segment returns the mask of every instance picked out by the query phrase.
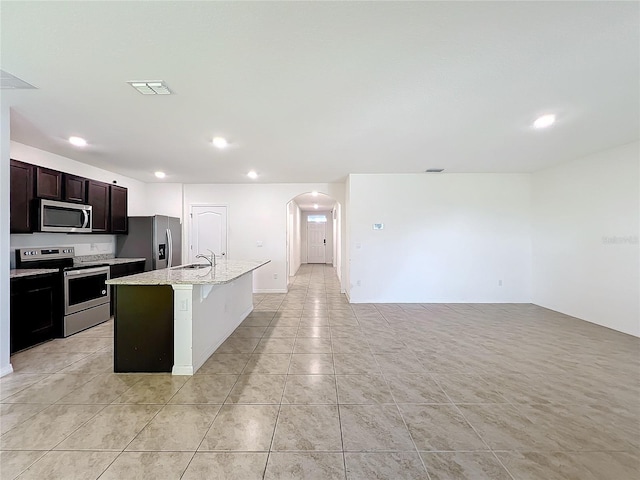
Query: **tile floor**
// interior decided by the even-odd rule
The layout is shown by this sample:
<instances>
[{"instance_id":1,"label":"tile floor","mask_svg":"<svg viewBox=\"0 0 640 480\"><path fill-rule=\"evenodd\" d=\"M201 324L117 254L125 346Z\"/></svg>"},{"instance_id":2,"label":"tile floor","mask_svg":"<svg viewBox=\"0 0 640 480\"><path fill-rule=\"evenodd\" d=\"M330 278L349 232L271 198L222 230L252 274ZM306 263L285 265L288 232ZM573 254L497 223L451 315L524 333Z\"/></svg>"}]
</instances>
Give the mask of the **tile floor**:
<instances>
[{"instance_id":1,"label":"tile floor","mask_svg":"<svg viewBox=\"0 0 640 480\"><path fill-rule=\"evenodd\" d=\"M303 265L288 295L255 295L255 310L194 376L112 374L112 321L66 339L55 340L11 357L16 372L0 380L0 479L264 479L463 479L628 480L640 478L640 341L634 338L532 305L492 304L349 305L340 291L333 268Z\"/></svg>"}]
</instances>

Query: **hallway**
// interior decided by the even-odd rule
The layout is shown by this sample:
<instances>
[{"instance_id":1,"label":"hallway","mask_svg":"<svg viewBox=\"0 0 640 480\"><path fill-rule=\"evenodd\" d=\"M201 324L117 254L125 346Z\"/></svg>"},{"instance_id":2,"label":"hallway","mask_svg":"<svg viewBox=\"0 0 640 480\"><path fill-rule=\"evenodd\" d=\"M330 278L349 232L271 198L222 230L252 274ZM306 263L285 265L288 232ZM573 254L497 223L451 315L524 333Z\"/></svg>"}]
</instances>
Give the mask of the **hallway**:
<instances>
[{"instance_id":1,"label":"hallway","mask_svg":"<svg viewBox=\"0 0 640 480\"><path fill-rule=\"evenodd\" d=\"M349 304L340 289L334 268L322 265L302 265L287 294L254 294L254 310L193 377L174 377L164 374L113 374L113 320L66 339L55 340L11 357L15 373L0 379L1 418L0 479L147 479L361 479L523 479L630 480L638 477L640 444L640 366L639 339L529 304Z\"/></svg>"}]
</instances>

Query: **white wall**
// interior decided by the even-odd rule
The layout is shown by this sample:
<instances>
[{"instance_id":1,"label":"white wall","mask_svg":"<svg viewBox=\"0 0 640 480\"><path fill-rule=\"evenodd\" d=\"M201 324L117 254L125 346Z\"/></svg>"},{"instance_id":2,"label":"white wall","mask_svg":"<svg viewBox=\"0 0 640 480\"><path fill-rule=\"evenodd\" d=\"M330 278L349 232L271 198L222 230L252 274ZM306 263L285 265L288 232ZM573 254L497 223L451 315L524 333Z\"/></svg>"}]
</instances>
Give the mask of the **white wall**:
<instances>
[{"instance_id":1,"label":"white wall","mask_svg":"<svg viewBox=\"0 0 640 480\"><path fill-rule=\"evenodd\" d=\"M290 277L295 275L300 267L301 263L301 234L300 230L301 212L299 207L293 200L287 204L289 218L287 227L289 236L287 240L289 249L289 275Z\"/></svg>"},{"instance_id":2,"label":"white wall","mask_svg":"<svg viewBox=\"0 0 640 480\"><path fill-rule=\"evenodd\" d=\"M300 229L301 233L301 262L306 264L308 261L308 223L307 219L308 215L325 215L327 219L325 235L326 239L325 255L325 263L329 264L333 264L333 246L334 238L333 229L334 227L332 218L333 216L332 211L312 210L314 211L302 211L301 216L301 225Z\"/></svg>"},{"instance_id":3,"label":"white wall","mask_svg":"<svg viewBox=\"0 0 640 480\"><path fill-rule=\"evenodd\" d=\"M146 198L145 202L147 207L145 215L163 215L182 219L183 213L183 185L179 183L150 183L146 185Z\"/></svg>"},{"instance_id":4,"label":"white wall","mask_svg":"<svg viewBox=\"0 0 640 480\"><path fill-rule=\"evenodd\" d=\"M10 260L9 250L10 212L9 206L10 196L10 176L9 172L10 146L10 119L9 106L1 101L0 106L0 226L0 355L0 376L12 373L12 367L10 363L10 282L9 278Z\"/></svg>"},{"instance_id":5,"label":"white wall","mask_svg":"<svg viewBox=\"0 0 640 480\"><path fill-rule=\"evenodd\" d=\"M259 292L285 292L287 287L286 252L287 203L297 195L315 190L326 194L341 202L344 195L344 184L202 184L198 185L184 184L184 218L188 218L191 204L228 204L228 247L230 259L270 259L271 263L255 271L254 276L254 291ZM184 222L187 233L185 244L188 249L190 235L188 222ZM257 247L258 240L262 242L263 247Z\"/></svg>"},{"instance_id":6,"label":"white wall","mask_svg":"<svg viewBox=\"0 0 640 480\"><path fill-rule=\"evenodd\" d=\"M530 177L526 174L381 174L377 175L350 175L348 185L348 225L350 264L350 298L353 303L370 302L531 302ZM372 230L373 223L384 223L384 230Z\"/></svg>"},{"instance_id":7,"label":"white wall","mask_svg":"<svg viewBox=\"0 0 640 480\"><path fill-rule=\"evenodd\" d=\"M147 208L147 184L131 178L78 162L74 160L13 141L10 142L10 154L13 159L89 178L107 183L111 183L115 180L117 184L128 189L128 214L132 216L149 214ZM75 246L76 255L109 254L115 254L115 235L55 234L49 233L34 233L32 234L12 234L9 247L11 268L15 268L15 249L26 247ZM151 197L156 200L156 196Z\"/></svg>"},{"instance_id":8,"label":"white wall","mask_svg":"<svg viewBox=\"0 0 640 480\"><path fill-rule=\"evenodd\" d=\"M640 150L638 142L596 154L535 173L532 180L533 209L533 303L633 335L640 336L639 228L640 210Z\"/></svg>"}]
</instances>

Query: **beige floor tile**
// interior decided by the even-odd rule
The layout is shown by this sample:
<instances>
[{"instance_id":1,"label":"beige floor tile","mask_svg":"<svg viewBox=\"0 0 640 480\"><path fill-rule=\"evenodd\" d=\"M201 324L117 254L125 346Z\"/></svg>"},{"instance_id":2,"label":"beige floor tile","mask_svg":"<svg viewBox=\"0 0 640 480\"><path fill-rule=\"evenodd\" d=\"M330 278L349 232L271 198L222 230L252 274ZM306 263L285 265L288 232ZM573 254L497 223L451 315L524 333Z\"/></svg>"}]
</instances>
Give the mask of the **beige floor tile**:
<instances>
[{"instance_id":1,"label":"beige floor tile","mask_svg":"<svg viewBox=\"0 0 640 480\"><path fill-rule=\"evenodd\" d=\"M3 400L6 403L34 403L51 404L56 402L66 395L71 392L90 381L95 375L57 374L53 374L33 385L22 390L16 394Z\"/></svg>"},{"instance_id":2,"label":"beige floor tile","mask_svg":"<svg viewBox=\"0 0 640 480\"><path fill-rule=\"evenodd\" d=\"M375 359L371 353L365 352L363 353L352 353L350 354L334 353L333 358L334 361L336 374L381 374L382 372Z\"/></svg>"},{"instance_id":3,"label":"beige floor tile","mask_svg":"<svg viewBox=\"0 0 640 480\"><path fill-rule=\"evenodd\" d=\"M268 455L267 453L207 453L197 452L190 464L181 480L230 480L234 479L251 480L261 480L264 473Z\"/></svg>"},{"instance_id":4,"label":"beige floor tile","mask_svg":"<svg viewBox=\"0 0 640 480\"><path fill-rule=\"evenodd\" d=\"M432 376L454 404L455 403L507 403L507 400L494 388L489 384L479 375L457 374L436 374Z\"/></svg>"},{"instance_id":5,"label":"beige floor tile","mask_svg":"<svg viewBox=\"0 0 640 480\"><path fill-rule=\"evenodd\" d=\"M250 357L250 354L228 354L216 352L201 366L195 374L241 374Z\"/></svg>"},{"instance_id":6,"label":"beige floor tile","mask_svg":"<svg viewBox=\"0 0 640 480\"><path fill-rule=\"evenodd\" d=\"M100 352L89 355L61 370L60 373L87 374L113 373L114 363L113 353L100 351Z\"/></svg>"},{"instance_id":7,"label":"beige floor tile","mask_svg":"<svg viewBox=\"0 0 640 480\"><path fill-rule=\"evenodd\" d=\"M329 327L313 326L300 326L296 335L300 338L330 338L331 331ZM309 352L312 353L323 353L321 352Z\"/></svg>"},{"instance_id":8,"label":"beige floor tile","mask_svg":"<svg viewBox=\"0 0 640 480\"><path fill-rule=\"evenodd\" d=\"M268 451L272 440L279 408L277 405L223 405L198 450L203 451Z\"/></svg>"},{"instance_id":9,"label":"beige floor tile","mask_svg":"<svg viewBox=\"0 0 640 480\"><path fill-rule=\"evenodd\" d=\"M48 376L48 374L25 374L13 373L4 377L0 378L0 400L7 398L42 380Z\"/></svg>"},{"instance_id":10,"label":"beige floor tile","mask_svg":"<svg viewBox=\"0 0 640 480\"><path fill-rule=\"evenodd\" d=\"M250 375L240 375L237 381L228 396L225 403L242 404L280 404L284 389L286 375L251 374Z\"/></svg>"},{"instance_id":11,"label":"beige floor tile","mask_svg":"<svg viewBox=\"0 0 640 480\"><path fill-rule=\"evenodd\" d=\"M168 402L173 396L186 382L189 377L185 376L173 376L169 374L159 374L155 375L147 375L129 389L114 401L114 403L131 404L163 404Z\"/></svg>"},{"instance_id":12,"label":"beige floor tile","mask_svg":"<svg viewBox=\"0 0 640 480\"><path fill-rule=\"evenodd\" d=\"M0 433L3 434L9 431L35 415L47 407L47 404L0 404Z\"/></svg>"},{"instance_id":13,"label":"beige floor tile","mask_svg":"<svg viewBox=\"0 0 640 480\"><path fill-rule=\"evenodd\" d=\"M488 448L471 427L465 418L461 415L456 407L452 405L418 405L402 404L399 408L418 450L423 451L437 451L460 450L468 451L479 450L487 450Z\"/></svg>"},{"instance_id":14,"label":"beige floor tile","mask_svg":"<svg viewBox=\"0 0 640 480\"><path fill-rule=\"evenodd\" d=\"M273 354L260 353L256 354L252 354L242 374L286 374L288 370L291 357L291 354Z\"/></svg>"},{"instance_id":15,"label":"beige floor tile","mask_svg":"<svg viewBox=\"0 0 640 480\"><path fill-rule=\"evenodd\" d=\"M55 448L58 450L111 450L122 451L146 425L160 409L160 405L109 405L102 410L94 417L68 437Z\"/></svg>"},{"instance_id":16,"label":"beige floor tile","mask_svg":"<svg viewBox=\"0 0 640 480\"><path fill-rule=\"evenodd\" d=\"M19 480L78 480L97 479L101 474L118 455L116 452L75 452L71 451L59 452L52 451L47 453L18 477Z\"/></svg>"},{"instance_id":17,"label":"beige floor tile","mask_svg":"<svg viewBox=\"0 0 640 480\"><path fill-rule=\"evenodd\" d=\"M72 433L79 427L103 409L105 405L52 405L22 423L20 427L12 430L0 437L0 450L50 450Z\"/></svg>"},{"instance_id":18,"label":"beige floor tile","mask_svg":"<svg viewBox=\"0 0 640 480\"><path fill-rule=\"evenodd\" d=\"M35 352L29 350L16 354L11 357L11 364L15 373L55 373L90 355L89 353L57 353Z\"/></svg>"},{"instance_id":19,"label":"beige floor tile","mask_svg":"<svg viewBox=\"0 0 640 480\"><path fill-rule=\"evenodd\" d=\"M288 374L334 374L333 358L331 354L292 354Z\"/></svg>"},{"instance_id":20,"label":"beige floor tile","mask_svg":"<svg viewBox=\"0 0 640 480\"><path fill-rule=\"evenodd\" d=\"M57 403L64 404L108 404L112 402L128 390L138 382L144 378L144 376L135 374L125 374L105 373L96 376L86 383L82 385L60 399Z\"/></svg>"},{"instance_id":21,"label":"beige floor tile","mask_svg":"<svg viewBox=\"0 0 640 480\"><path fill-rule=\"evenodd\" d=\"M284 393L282 400L283 404L337 404L335 376L331 375L287 375Z\"/></svg>"},{"instance_id":22,"label":"beige floor tile","mask_svg":"<svg viewBox=\"0 0 640 480\"><path fill-rule=\"evenodd\" d=\"M223 343L216 351L216 353L225 354L252 353L260 341L260 338L229 338L223 342Z\"/></svg>"},{"instance_id":23,"label":"beige floor tile","mask_svg":"<svg viewBox=\"0 0 640 480\"><path fill-rule=\"evenodd\" d=\"M255 349L255 353L266 354L288 354L292 353L294 348L295 338L264 338L260 340Z\"/></svg>"},{"instance_id":24,"label":"beige floor tile","mask_svg":"<svg viewBox=\"0 0 640 480\"><path fill-rule=\"evenodd\" d=\"M430 480L418 453L414 452L404 452L388 453L378 452L376 453L345 453L345 457L347 480L395 479L412 480Z\"/></svg>"},{"instance_id":25,"label":"beige floor tile","mask_svg":"<svg viewBox=\"0 0 640 480\"><path fill-rule=\"evenodd\" d=\"M445 394L442 389L433 379L429 374L421 373L416 374L410 373L402 373L398 374L386 374L385 376L394 399L398 403L450 403L449 399Z\"/></svg>"},{"instance_id":26,"label":"beige floor tile","mask_svg":"<svg viewBox=\"0 0 640 480\"><path fill-rule=\"evenodd\" d=\"M340 415L344 447L344 451L355 452L398 451L415 451L415 446L398 410L395 405L340 405Z\"/></svg>"},{"instance_id":27,"label":"beige floor tile","mask_svg":"<svg viewBox=\"0 0 640 480\"><path fill-rule=\"evenodd\" d=\"M221 374L219 375L197 375L190 377L175 395L170 400L169 404L222 404L238 379L238 375Z\"/></svg>"},{"instance_id":28,"label":"beige floor tile","mask_svg":"<svg viewBox=\"0 0 640 480\"><path fill-rule=\"evenodd\" d=\"M101 476L99 480L145 480L149 479L158 480L180 480L193 456L191 452L186 453L180 452L122 452Z\"/></svg>"},{"instance_id":29,"label":"beige floor tile","mask_svg":"<svg viewBox=\"0 0 640 480\"><path fill-rule=\"evenodd\" d=\"M272 451L342 451L342 444L340 434L340 423L337 406L325 405L282 405L280 411L273 441Z\"/></svg>"},{"instance_id":30,"label":"beige floor tile","mask_svg":"<svg viewBox=\"0 0 640 480\"><path fill-rule=\"evenodd\" d=\"M296 354L311 354L315 353L320 354L328 354L332 353L331 341L329 337L322 338L318 337L309 338L297 336L293 352Z\"/></svg>"},{"instance_id":31,"label":"beige floor tile","mask_svg":"<svg viewBox=\"0 0 640 480\"><path fill-rule=\"evenodd\" d=\"M190 451L195 452L215 418L220 409L220 405L166 405L136 437L127 447L127 451Z\"/></svg>"},{"instance_id":32,"label":"beige floor tile","mask_svg":"<svg viewBox=\"0 0 640 480\"><path fill-rule=\"evenodd\" d=\"M266 480L297 480L301 479L310 480L345 480L344 462L341 454L337 453L291 453L273 452L269 456L264 478Z\"/></svg>"},{"instance_id":33,"label":"beige floor tile","mask_svg":"<svg viewBox=\"0 0 640 480\"><path fill-rule=\"evenodd\" d=\"M336 378L338 390L338 400L340 404L378 404L395 403L386 381L382 375L337 375Z\"/></svg>"},{"instance_id":34,"label":"beige floor tile","mask_svg":"<svg viewBox=\"0 0 640 480\"><path fill-rule=\"evenodd\" d=\"M513 476L517 479L544 478L548 480L600 480L604 479L631 480L637 479L640 471L640 452L590 452L586 453L566 452L496 452L498 457Z\"/></svg>"},{"instance_id":35,"label":"beige floor tile","mask_svg":"<svg viewBox=\"0 0 640 480\"><path fill-rule=\"evenodd\" d=\"M24 471L28 468L45 454L45 451L0 451L0 477L4 480L13 480Z\"/></svg>"},{"instance_id":36,"label":"beige floor tile","mask_svg":"<svg viewBox=\"0 0 640 480\"><path fill-rule=\"evenodd\" d=\"M437 452L433 453L421 452L422 458L432 480L455 480L466 478L477 480L512 480L509 474L491 452Z\"/></svg>"}]
</instances>

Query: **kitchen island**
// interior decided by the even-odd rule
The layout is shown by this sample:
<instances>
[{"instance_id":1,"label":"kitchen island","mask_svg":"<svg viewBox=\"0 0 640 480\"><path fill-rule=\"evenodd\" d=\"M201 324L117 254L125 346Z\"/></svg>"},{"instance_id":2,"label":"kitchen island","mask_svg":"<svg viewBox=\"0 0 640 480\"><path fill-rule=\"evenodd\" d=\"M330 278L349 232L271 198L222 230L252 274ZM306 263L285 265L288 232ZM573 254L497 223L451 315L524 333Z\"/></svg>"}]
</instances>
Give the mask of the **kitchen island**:
<instances>
[{"instance_id":1,"label":"kitchen island","mask_svg":"<svg viewBox=\"0 0 640 480\"><path fill-rule=\"evenodd\" d=\"M230 334L234 331L253 309L253 299L252 272L270 261L237 261L225 260L212 267L208 265L193 269L190 265L152 271L110 280L106 283L116 287L115 295L114 372L171 372L175 375L193 375Z\"/></svg>"}]
</instances>

